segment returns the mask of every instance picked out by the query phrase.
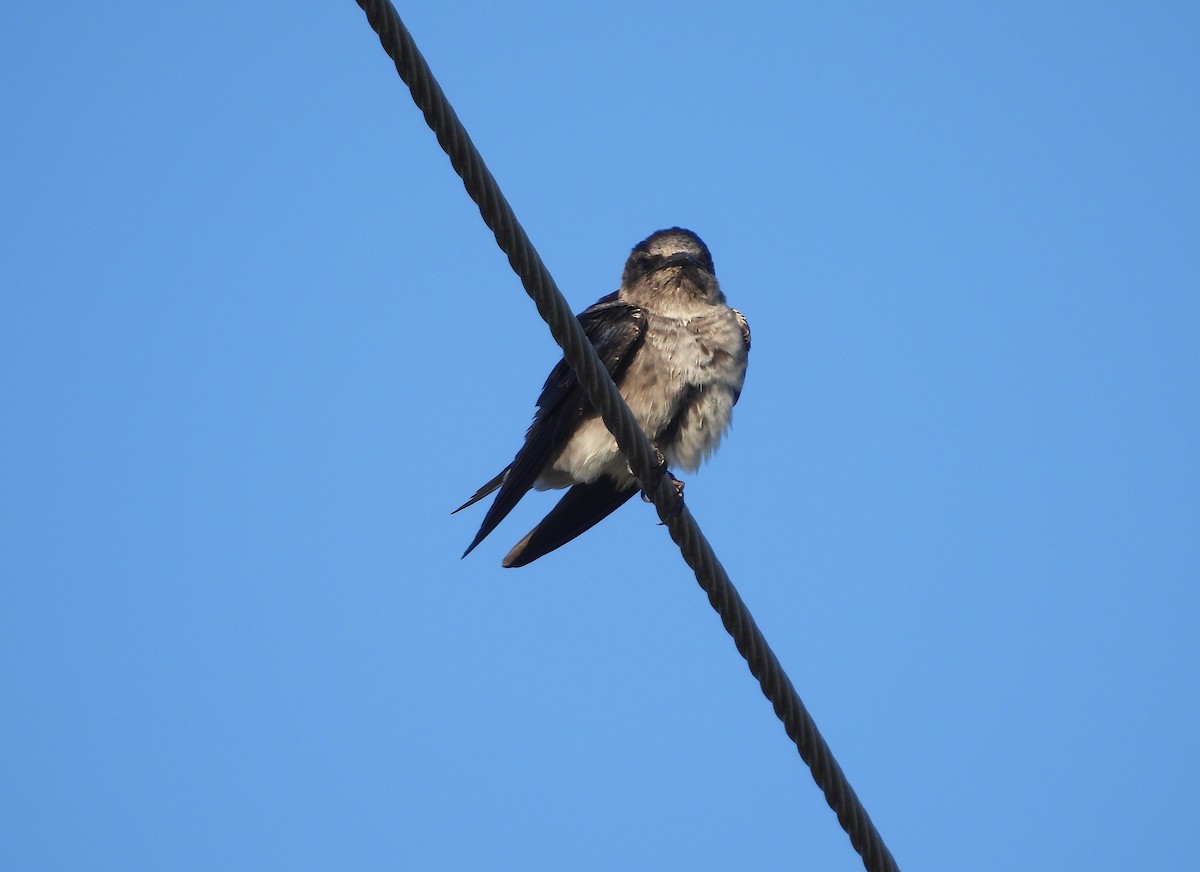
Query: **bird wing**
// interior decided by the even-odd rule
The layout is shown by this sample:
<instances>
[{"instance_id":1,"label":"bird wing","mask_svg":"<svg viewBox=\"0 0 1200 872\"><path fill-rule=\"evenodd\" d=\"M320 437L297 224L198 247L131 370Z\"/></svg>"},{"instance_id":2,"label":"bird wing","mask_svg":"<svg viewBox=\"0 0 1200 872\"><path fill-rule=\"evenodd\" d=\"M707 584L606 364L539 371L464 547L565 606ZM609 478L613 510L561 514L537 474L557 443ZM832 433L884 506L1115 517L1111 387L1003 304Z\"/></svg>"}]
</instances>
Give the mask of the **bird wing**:
<instances>
[{"instance_id":1,"label":"bird wing","mask_svg":"<svg viewBox=\"0 0 1200 872\"><path fill-rule=\"evenodd\" d=\"M551 372L537 401L538 409L520 450L507 468L478 490L457 512L473 504L498 489L499 493L486 514L478 532L463 556L470 553L507 515L534 484L545 468L561 451L582 420L593 410L574 372L564 359L559 361ZM619 384L632 358L644 340L646 316L640 308L620 301L615 293L602 299L577 316L580 323L610 375ZM604 515L618 507L614 504Z\"/></svg>"},{"instance_id":2,"label":"bird wing","mask_svg":"<svg viewBox=\"0 0 1200 872\"><path fill-rule=\"evenodd\" d=\"M572 486L546 517L535 526L508 554L502 561L503 567L521 567L567 543L598 523L630 499L637 491L637 486L620 489L610 477L602 476L594 482Z\"/></svg>"},{"instance_id":3,"label":"bird wing","mask_svg":"<svg viewBox=\"0 0 1200 872\"><path fill-rule=\"evenodd\" d=\"M751 346L751 330L748 321L742 313L736 309L731 309L738 323L741 330L746 352L749 353ZM741 390L740 385L734 394L733 401L735 405L740 398Z\"/></svg>"}]
</instances>

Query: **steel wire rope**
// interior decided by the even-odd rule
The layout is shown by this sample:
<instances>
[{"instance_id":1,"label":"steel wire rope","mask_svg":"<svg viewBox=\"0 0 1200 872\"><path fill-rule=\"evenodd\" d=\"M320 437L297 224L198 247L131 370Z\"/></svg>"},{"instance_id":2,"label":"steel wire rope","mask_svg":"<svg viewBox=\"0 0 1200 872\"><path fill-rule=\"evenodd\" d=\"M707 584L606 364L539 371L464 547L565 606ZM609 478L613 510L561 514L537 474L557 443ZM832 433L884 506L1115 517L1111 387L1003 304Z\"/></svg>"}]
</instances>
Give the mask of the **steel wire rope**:
<instances>
[{"instance_id":1,"label":"steel wire rope","mask_svg":"<svg viewBox=\"0 0 1200 872\"><path fill-rule=\"evenodd\" d=\"M695 576L799 752L869 872L897 872L899 868L782 667L685 504L680 507L674 484L662 471L653 450L571 310L434 77L390 0L357 0L425 118L516 273L610 431Z\"/></svg>"}]
</instances>

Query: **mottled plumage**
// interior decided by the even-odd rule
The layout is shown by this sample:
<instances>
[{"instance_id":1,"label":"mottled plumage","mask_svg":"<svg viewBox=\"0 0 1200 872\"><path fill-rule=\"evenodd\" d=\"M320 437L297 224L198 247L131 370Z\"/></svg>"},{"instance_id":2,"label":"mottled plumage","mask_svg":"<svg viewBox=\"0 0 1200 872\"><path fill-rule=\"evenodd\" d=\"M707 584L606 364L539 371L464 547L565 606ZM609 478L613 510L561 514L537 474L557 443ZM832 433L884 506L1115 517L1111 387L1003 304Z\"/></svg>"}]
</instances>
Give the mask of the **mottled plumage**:
<instances>
[{"instance_id":1,"label":"mottled plumage","mask_svg":"<svg viewBox=\"0 0 1200 872\"><path fill-rule=\"evenodd\" d=\"M743 383L751 337L745 317L728 306L716 280L710 253L702 241L691 231L674 228L656 232L634 248L625 266L620 289L580 313L578 319L643 430L661 452L668 466L694 472L716 447L728 426ZM562 360L553 369L539 397L534 420L514 461L473 495L457 512L500 490L464 556L476 547L530 489L570 488L557 505L503 560L503 566L522 566L559 547L593 526L637 493L637 484L613 437L590 404L570 367Z\"/></svg>"}]
</instances>

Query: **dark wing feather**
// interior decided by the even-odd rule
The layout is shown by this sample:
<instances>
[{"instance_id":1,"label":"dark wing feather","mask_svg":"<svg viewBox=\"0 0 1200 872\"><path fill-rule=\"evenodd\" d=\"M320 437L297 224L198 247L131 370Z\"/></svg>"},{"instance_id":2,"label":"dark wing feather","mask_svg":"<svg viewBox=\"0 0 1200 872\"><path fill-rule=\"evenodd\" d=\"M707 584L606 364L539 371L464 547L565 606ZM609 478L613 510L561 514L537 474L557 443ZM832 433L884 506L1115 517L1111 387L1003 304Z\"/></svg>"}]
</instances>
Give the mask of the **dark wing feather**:
<instances>
[{"instance_id":1,"label":"dark wing feather","mask_svg":"<svg viewBox=\"0 0 1200 872\"><path fill-rule=\"evenodd\" d=\"M751 347L751 333L748 321L742 313L738 310L732 309L742 331L746 351L748 352Z\"/></svg>"},{"instance_id":2,"label":"dark wing feather","mask_svg":"<svg viewBox=\"0 0 1200 872\"><path fill-rule=\"evenodd\" d=\"M741 329L745 346L745 350L748 354L751 348L751 333L748 321L742 313L738 310L732 309L733 312ZM740 386L734 395L733 401L735 405L740 398L741 392Z\"/></svg>"},{"instance_id":3,"label":"dark wing feather","mask_svg":"<svg viewBox=\"0 0 1200 872\"><path fill-rule=\"evenodd\" d=\"M450 513L455 514L472 505L479 501L501 487L511 467L507 467L485 484L481 486L469 500Z\"/></svg>"},{"instance_id":4,"label":"dark wing feather","mask_svg":"<svg viewBox=\"0 0 1200 872\"><path fill-rule=\"evenodd\" d=\"M561 359L550 374L538 399L538 410L526 435L524 444L509 467L485 485L460 509L472 504L498 488L499 493L485 516L478 532L463 556L469 554L506 516L535 483L545 468L560 452L581 421L592 409L574 371ZM645 335L645 315L640 308L619 301L613 293L579 314L578 319L609 373L618 384Z\"/></svg>"},{"instance_id":5,"label":"dark wing feather","mask_svg":"<svg viewBox=\"0 0 1200 872\"><path fill-rule=\"evenodd\" d=\"M602 520L630 499L638 490L637 485L620 490L606 475L596 481L572 486L546 517L533 528L509 553L502 561L503 567L521 567L567 543Z\"/></svg>"}]
</instances>

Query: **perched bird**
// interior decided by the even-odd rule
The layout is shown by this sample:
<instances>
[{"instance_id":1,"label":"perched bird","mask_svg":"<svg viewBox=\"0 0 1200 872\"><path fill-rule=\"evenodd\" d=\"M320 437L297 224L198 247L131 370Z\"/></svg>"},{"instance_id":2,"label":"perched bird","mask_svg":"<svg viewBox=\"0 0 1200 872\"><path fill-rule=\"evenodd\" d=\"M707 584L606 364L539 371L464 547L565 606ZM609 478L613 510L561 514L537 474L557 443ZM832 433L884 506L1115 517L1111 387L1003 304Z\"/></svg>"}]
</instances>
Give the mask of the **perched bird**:
<instances>
[{"instance_id":1,"label":"perched bird","mask_svg":"<svg viewBox=\"0 0 1200 872\"><path fill-rule=\"evenodd\" d=\"M750 344L750 328L741 313L729 307L715 277L710 251L695 233L678 227L656 232L634 247L625 265L620 288L578 314L579 321L637 420L668 466L693 472L714 450L728 427L743 384ZM506 567L523 566L566 543L608 516L638 491L638 484L620 450L567 363L561 360L553 369L539 397L535 417L513 462L474 494L456 513L499 490L464 558L503 520L530 489L570 488L553 510L508 553L501 563Z\"/></svg>"}]
</instances>

